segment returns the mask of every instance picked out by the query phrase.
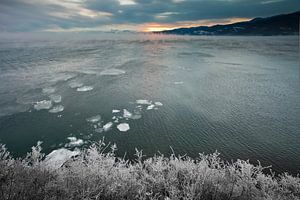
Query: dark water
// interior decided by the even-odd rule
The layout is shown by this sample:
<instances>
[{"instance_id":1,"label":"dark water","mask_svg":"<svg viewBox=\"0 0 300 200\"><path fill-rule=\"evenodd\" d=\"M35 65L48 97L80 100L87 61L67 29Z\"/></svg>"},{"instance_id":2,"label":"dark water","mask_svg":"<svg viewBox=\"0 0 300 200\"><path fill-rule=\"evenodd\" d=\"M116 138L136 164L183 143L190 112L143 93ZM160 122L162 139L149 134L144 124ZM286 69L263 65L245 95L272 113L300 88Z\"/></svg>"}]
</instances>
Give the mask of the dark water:
<instances>
[{"instance_id":1,"label":"dark water","mask_svg":"<svg viewBox=\"0 0 300 200\"><path fill-rule=\"evenodd\" d=\"M104 137L106 141L116 142L121 156L126 152L128 157L132 156L135 147L143 149L145 154L152 155L158 152L169 154L171 145L177 154L185 154L195 157L200 152L211 153L217 150L228 160L247 159L254 163L259 159L264 166L271 165L278 171L300 172L300 94L299 41L298 37L186 37L138 35L122 37L113 34L111 37L86 39L40 39L0 41L0 142L5 144L16 156L24 155L38 141L43 141L42 147L46 153L65 146L69 141L67 137L73 136L84 141L83 147ZM112 116L123 114L112 114L113 109L126 109L130 112L141 114L141 119L120 119L110 130L99 133L94 130L109 122L113 122ZM34 105L39 101L48 100L51 92L62 97L61 102L52 104L64 106L64 111L57 113L51 113L47 110L35 110ZM162 103L163 107L155 105L153 109L147 110L148 105L142 105L141 110L137 108L139 99ZM76 88L71 88L72 82L94 88L90 91L78 92ZM87 118L101 114L102 124L98 125L87 122ZM130 130L122 133L115 127L122 122L130 124ZM53 91L44 91L50 87Z\"/></svg>"}]
</instances>

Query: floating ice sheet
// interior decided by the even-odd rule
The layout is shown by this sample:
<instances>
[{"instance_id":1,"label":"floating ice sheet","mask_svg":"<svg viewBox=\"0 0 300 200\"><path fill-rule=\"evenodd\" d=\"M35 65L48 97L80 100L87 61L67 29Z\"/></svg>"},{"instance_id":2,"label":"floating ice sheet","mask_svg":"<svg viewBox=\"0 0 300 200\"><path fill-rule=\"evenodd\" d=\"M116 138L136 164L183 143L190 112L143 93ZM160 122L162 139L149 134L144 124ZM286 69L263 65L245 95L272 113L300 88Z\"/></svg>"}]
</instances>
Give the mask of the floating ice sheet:
<instances>
[{"instance_id":1,"label":"floating ice sheet","mask_svg":"<svg viewBox=\"0 0 300 200\"><path fill-rule=\"evenodd\" d=\"M181 81L177 81L173 83L176 85L180 85L184 83Z\"/></svg>"},{"instance_id":2,"label":"floating ice sheet","mask_svg":"<svg viewBox=\"0 0 300 200\"><path fill-rule=\"evenodd\" d=\"M51 113L58 113L63 111L64 110L64 106L60 105L57 105L55 106L51 109L48 111Z\"/></svg>"},{"instance_id":3,"label":"floating ice sheet","mask_svg":"<svg viewBox=\"0 0 300 200\"><path fill-rule=\"evenodd\" d=\"M93 116L91 117L86 119L86 121L93 123L96 123L100 121L101 120L101 116L99 115L95 115L97 116Z\"/></svg>"},{"instance_id":4,"label":"floating ice sheet","mask_svg":"<svg viewBox=\"0 0 300 200\"><path fill-rule=\"evenodd\" d=\"M162 106L164 105L160 102L155 102L154 104L157 106Z\"/></svg>"},{"instance_id":5,"label":"floating ice sheet","mask_svg":"<svg viewBox=\"0 0 300 200\"><path fill-rule=\"evenodd\" d=\"M63 148L52 151L50 154L49 153L46 157L44 161L44 164L48 167L52 169L57 169L63 166L63 164L71 158L76 156L79 155L80 152L78 151L71 151L64 148Z\"/></svg>"},{"instance_id":6,"label":"floating ice sheet","mask_svg":"<svg viewBox=\"0 0 300 200\"><path fill-rule=\"evenodd\" d=\"M120 75L126 73L124 70L116 69L107 69L105 70L101 72L100 71L100 75Z\"/></svg>"},{"instance_id":7,"label":"floating ice sheet","mask_svg":"<svg viewBox=\"0 0 300 200\"><path fill-rule=\"evenodd\" d=\"M155 106L153 103L151 106L150 104L147 108L147 110L152 110Z\"/></svg>"},{"instance_id":8,"label":"floating ice sheet","mask_svg":"<svg viewBox=\"0 0 300 200\"><path fill-rule=\"evenodd\" d=\"M70 82L69 85L71 88L78 88L83 86L83 83L72 81L74 82Z\"/></svg>"},{"instance_id":9,"label":"floating ice sheet","mask_svg":"<svg viewBox=\"0 0 300 200\"><path fill-rule=\"evenodd\" d=\"M96 131L94 132L101 133L105 130L102 128L98 128L94 130Z\"/></svg>"},{"instance_id":10,"label":"floating ice sheet","mask_svg":"<svg viewBox=\"0 0 300 200\"><path fill-rule=\"evenodd\" d=\"M127 131L131 128L130 127L128 123L122 123L118 125L117 124L117 129L122 132L126 132Z\"/></svg>"},{"instance_id":11,"label":"floating ice sheet","mask_svg":"<svg viewBox=\"0 0 300 200\"><path fill-rule=\"evenodd\" d=\"M52 106L52 102L47 100L41 100L43 101L36 102L34 106L34 109L39 110L41 110L46 109L46 110L51 108Z\"/></svg>"},{"instance_id":12,"label":"floating ice sheet","mask_svg":"<svg viewBox=\"0 0 300 200\"><path fill-rule=\"evenodd\" d=\"M43 93L48 94L54 93L56 90L54 87L46 87L48 88L43 88L42 91Z\"/></svg>"},{"instance_id":13,"label":"floating ice sheet","mask_svg":"<svg viewBox=\"0 0 300 200\"><path fill-rule=\"evenodd\" d=\"M90 91L94 89L93 88L92 86L85 86L77 88L77 91L82 92Z\"/></svg>"},{"instance_id":14,"label":"floating ice sheet","mask_svg":"<svg viewBox=\"0 0 300 200\"><path fill-rule=\"evenodd\" d=\"M75 74L65 73L61 72L63 73L58 73L52 74L51 81L51 82L56 83L60 81L66 81L70 80L70 79L75 77L77 75Z\"/></svg>"},{"instance_id":15,"label":"floating ice sheet","mask_svg":"<svg viewBox=\"0 0 300 200\"><path fill-rule=\"evenodd\" d=\"M133 114L131 117L131 119L136 120L141 118L143 116L140 114Z\"/></svg>"},{"instance_id":16,"label":"floating ice sheet","mask_svg":"<svg viewBox=\"0 0 300 200\"><path fill-rule=\"evenodd\" d=\"M67 138L70 142L66 144L66 147L73 147L80 146L84 144L84 141L82 139L78 139L75 137L69 137Z\"/></svg>"},{"instance_id":17,"label":"floating ice sheet","mask_svg":"<svg viewBox=\"0 0 300 200\"><path fill-rule=\"evenodd\" d=\"M152 102L148 100L144 100L140 99L141 100L136 100L137 105L138 104L145 105L150 105L151 103Z\"/></svg>"},{"instance_id":18,"label":"floating ice sheet","mask_svg":"<svg viewBox=\"0 0 300 200\"><path fill-rule=\"evenodd\" d=\"M142 117L141 112L140 110L134 110L134 112L132 116L131 115L131 119L136 120L141 118Z\"/></svg>"},{"instance_id":19,"label":"floating ice sheet","mask_svg":"<svg viewBox=\"0 0 300 200\"><path fill-rule=\"evenodd\" d=\"M56 103L60 103L62 99L61 95L53 94L52 93L49 97L52 101Z\"/></svg>"},{"instance_id":20,"label":"floating ice sheet","mask_svg":"<svg viewBox=\"0 0 300 200\"><path fill-rule=\"evenodd\" d=\"M112 113L119 113L120 111L121 110L114 109L113 108Z\"/></svg>"},{"instance_id":21,"label":"floating ice sheet","mask_svg":"<svg viewBox=\"0 0 300 200\"><path fill-rule=\"evenodd\" d=\"M132 113L130 113L127 109L123 109L123 116L124 118L128 118L132 117Z\"/></svg>"},{"instance_id":22,"label":"floating ice sheet","mask_svg":"<svg viewBox=\"0 0 300 200\"><path fill-rule=\"evenodd\" d=\"M106 123L103 127L103 130L106 131L110 130L113 125L113 123L111 122Z\"/></svg>"}]
</instances>

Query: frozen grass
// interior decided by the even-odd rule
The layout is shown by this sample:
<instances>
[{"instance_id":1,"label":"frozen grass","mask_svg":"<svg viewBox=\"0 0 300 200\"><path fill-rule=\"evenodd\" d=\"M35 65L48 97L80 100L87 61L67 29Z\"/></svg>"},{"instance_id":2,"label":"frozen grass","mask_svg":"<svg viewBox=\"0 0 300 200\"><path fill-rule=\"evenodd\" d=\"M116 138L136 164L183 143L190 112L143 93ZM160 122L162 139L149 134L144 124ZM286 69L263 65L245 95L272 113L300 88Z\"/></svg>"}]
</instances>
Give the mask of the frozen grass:
<instances>
[{"instance_id":1,"label":"frozen grass","mask_svg":"<svg viewBox=\"0 0 300 200\"><path fill-rule=\"evenodd\" d=\"M106 145L101 141L82 151L77 157L68 161L61 167L53 170L45 165L44 156L41 152L40 144L32 148L32 152L22 159L13 159L3 144L0 149L0 199L24 199L94 199L143 199L147 200L156 199L216 199L251 199L255 200L264 199L271 200L300 199L300 178L285 174L277 176L265 174L261 165L254 166L247 161L238 160L233 163L226 163L219 158L217 153L206 155L200 154L197 159L172 155L168 157L161 155L145 159L141 151L136 150L136 160L131 162L115 156L116 145Z\"/></svg>"}]
</instances>

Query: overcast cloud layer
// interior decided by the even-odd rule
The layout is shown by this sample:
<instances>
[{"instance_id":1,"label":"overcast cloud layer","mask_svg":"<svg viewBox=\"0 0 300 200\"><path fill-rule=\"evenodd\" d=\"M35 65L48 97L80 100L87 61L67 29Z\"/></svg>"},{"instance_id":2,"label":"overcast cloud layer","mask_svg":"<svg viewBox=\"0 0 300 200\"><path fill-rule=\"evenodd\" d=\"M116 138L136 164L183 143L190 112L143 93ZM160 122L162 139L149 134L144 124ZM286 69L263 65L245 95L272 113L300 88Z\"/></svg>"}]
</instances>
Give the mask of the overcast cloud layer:
<instances>
[{"instance_id":1,"label":"overcast cloud layer","mask_svg":"<svg viewBox=\"0 0 300 200\"><path fill-rule=\"evenodd\" d=\"M98 30L121 29L135 29L146 24L152 23L165 24L187 24L194 21L213 21L217 22L225 19L236 18L251 18L259 16L264 17L284 13L293 12L300 8L300 0L0 0L0 32L16 32L54 30Z\"/></svg>"}]
</instances>

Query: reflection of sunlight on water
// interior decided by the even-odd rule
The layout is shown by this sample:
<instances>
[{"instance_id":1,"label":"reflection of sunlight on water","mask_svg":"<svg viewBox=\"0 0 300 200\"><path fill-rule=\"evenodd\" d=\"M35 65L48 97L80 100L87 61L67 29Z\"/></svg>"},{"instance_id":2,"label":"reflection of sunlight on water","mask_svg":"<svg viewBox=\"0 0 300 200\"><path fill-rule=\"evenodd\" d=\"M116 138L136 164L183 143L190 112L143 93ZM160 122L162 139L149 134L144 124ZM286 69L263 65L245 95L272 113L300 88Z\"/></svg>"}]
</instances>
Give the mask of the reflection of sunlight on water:
<instances>
[{"instance_id":1,"label":"reflection of sunlight on water","mask_svg":"<svg viewBox=\"0 0 300 200\"><path fill-rule=\"evenodd\" d=\"M168 70L168 66L164 65L166 59L168 59L167 54L167 52L170 46L168 43L164 42L164 39L170 39L170 37L166 36L159 35L153 34L146 34L144 40L148 42L143 45L142 46L142 53L144 58L146 62L142 62L144 66L141 66L139 69L142 76L142 88L149 91L149 90L153 91L150 93L155 93L155 91L164 86L164 82L163 81Z\"/></svg>"}]
</instances>

